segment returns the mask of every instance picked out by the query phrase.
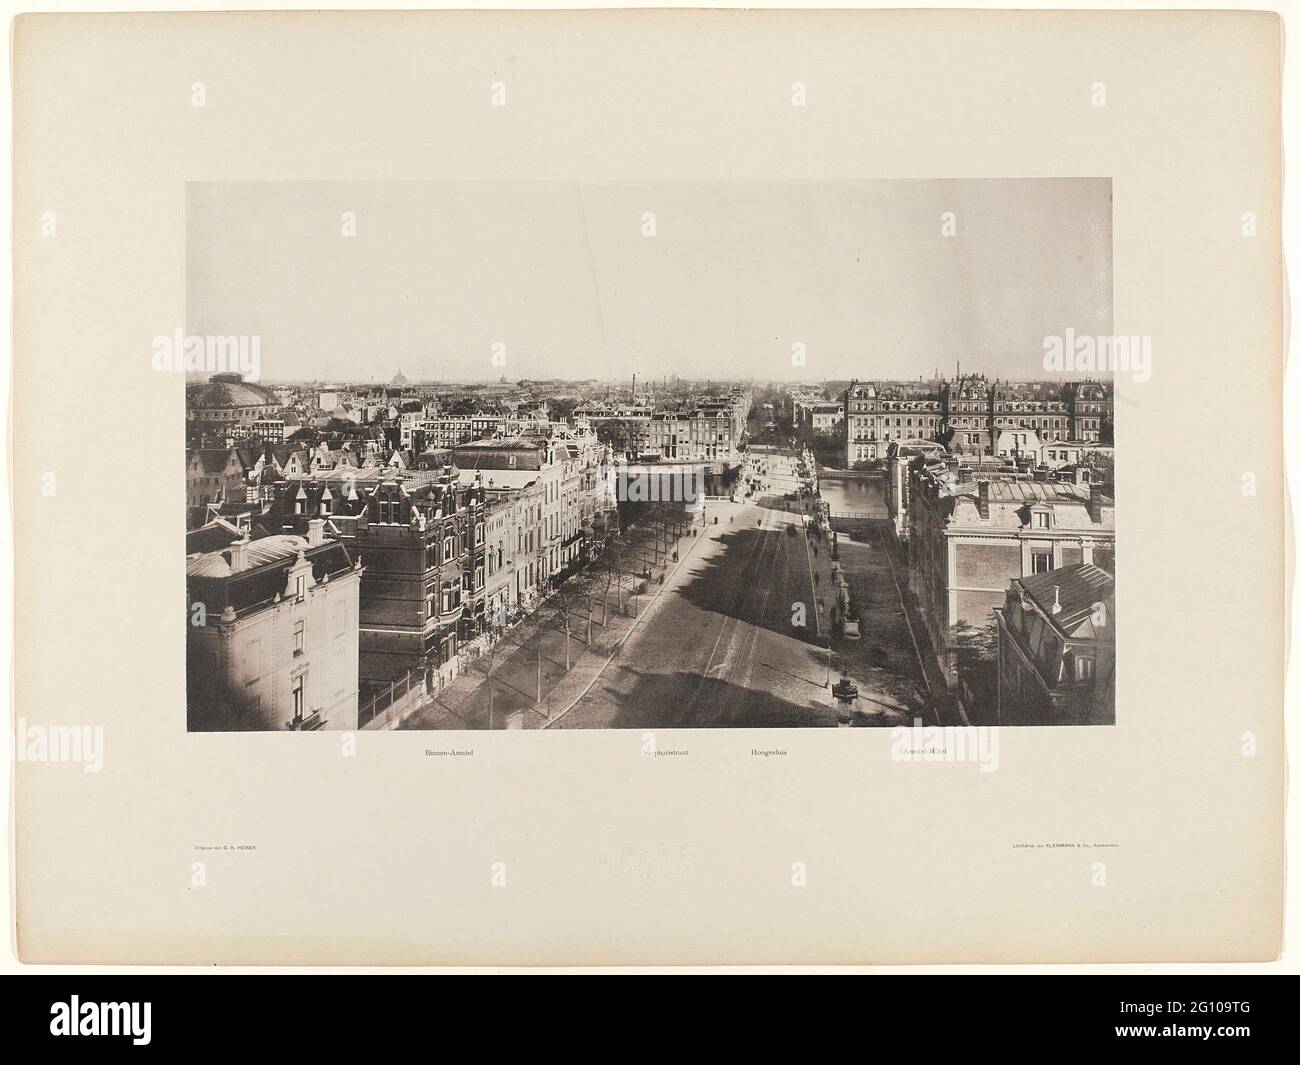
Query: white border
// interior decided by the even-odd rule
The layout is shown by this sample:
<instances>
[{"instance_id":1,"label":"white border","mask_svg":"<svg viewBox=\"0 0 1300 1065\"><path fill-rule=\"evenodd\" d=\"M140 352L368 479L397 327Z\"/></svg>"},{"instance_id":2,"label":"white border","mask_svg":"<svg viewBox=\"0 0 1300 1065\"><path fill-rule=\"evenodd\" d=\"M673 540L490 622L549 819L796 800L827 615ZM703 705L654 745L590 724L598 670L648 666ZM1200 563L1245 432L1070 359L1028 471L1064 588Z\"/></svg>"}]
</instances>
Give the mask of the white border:
<instances>
[{"instance_id":1,"label":"white border","mask_svg":"<svg viewBox=\"0 0 1300 1065\"><path fill-rule=\"evenodd\" d=\"M1287 19L1300 26L1300 0L1267 2L1133 0L997 3L979 2L919 3L914 0L892 0L882 3L796 0L698 3L681 0L658 2L505 2L414 3L392 0L377 4L284 1L264 4L186 3L152 0L147 5L80 0L70 3L25 4L1 0L11 36L13 18L22 13L55 12L209 11L348 10L501 10L687 8L837 9L1134 10L1270 10L1280 13L1286 30ZM0 284L5 292L0 353L0 406L8 416L0 441L0 463L5 488L0 500L0 658L6 683L5 729L0 730L0 783L7 829L0 889L0 912L7 914L8 934L0 937L0 973L50 974L85 973L211 973L213 969L167 966L30 966L16 961L13 933L12 805L11 752L12 733L13 561L10 495L12 283L12 52L7 46L4 59L5 106L0 111L0 142L4 155L3 182L5 253L0 259ZM883 966L834 969L894 974L1085 973L1129 974L1264 973L1300 973L1300 939L1295 928L1300 899L1300 800L1287 789L1287 916L1284 955L1272 963L1250 963L1065 965ZM1285 697L1287 733L1300 736L1300 671L1291 653L1290 636L1295 629L1298 607L1292 592L1294 504L1300 475L1300 430L1297 412L1296 344L1289 301L1285 310L1287 361L1284 388L1283 445L1288 487L1286 542L1288 579L1287 662ZM1283 65L1284 160L1293 161L1284 174L1283 231L1286 262L1300 264L1300 175L1297 125L1300 120L1300 65L1294 59ZM330 967L313 972L456 972L485 970ZM268 967L224 967L222 973L267 973L300 971ZM747 972L823 972L813 967L750 967ZM1287 781L1297 770L1297 742L1290 743L1287 760ZM735 972L725 967L707 967L692 972ZM637 969L592 969L598 973L641 971Z\"/></svg>"}]
</instances>

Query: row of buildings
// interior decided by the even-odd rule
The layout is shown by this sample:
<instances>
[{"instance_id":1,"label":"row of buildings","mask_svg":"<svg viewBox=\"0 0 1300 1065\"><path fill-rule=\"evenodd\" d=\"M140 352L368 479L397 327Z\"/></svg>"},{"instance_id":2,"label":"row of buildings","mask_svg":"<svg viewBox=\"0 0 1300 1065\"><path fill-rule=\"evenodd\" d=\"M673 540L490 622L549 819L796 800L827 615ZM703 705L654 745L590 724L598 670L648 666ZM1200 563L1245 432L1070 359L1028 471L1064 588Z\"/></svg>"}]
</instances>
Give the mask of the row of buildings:
<instances>
[{"instance_id":1,"label":"row of buildings","mask_svg":"<svg viewBox=\"0 0 1300 1065\"><path fill-rule=\"evenodd\" d=\"M748 387L736 386L723 393L699 395L669 406L656 407L651 399L633 394L631 401L626 403L592 402L575 408L572 417L574 424L589 427L608 441L615 450L639 461L690 461L721 464L739 464L753 395Z\"/></svg>"},{"instance_id":2,"label":"row of buildings","mask_svg":"<svg viewBox=\"0 0 1300 1065\"><path fill-rule=\"evenodd\" d=\"M952 451L977 456L994 456L1020 450L1028 452L1050 443L1099 444L1111 441L1113 420L1113 389L1097 381L1041 382L993 382L980 373L944 381L877 384L852 382L841 397L842 417L837 423L847 465L884 459L891 442L920 439L942 443Z\"/></svg>"},{"instance_id":3,"label":"row of buildings","mask_svg":"<svg viewBox=\"0 0 1300 1065\"><path fill-rule=\"evenodd\" d=\"M820 391L805 388L793 391L791 395L794 427L806 439L817 434L829 435L836 433L844 421L845 405L843 398L836 400L829 399Z\"/></svg>"},{"instance_id":4,"label":"row of buildings","mask_svg":"<svg viewBox=\"0 0 1300 1065\"><path fill-rule=\"evenodd\" d=\"M216 373L206 381L187 385L186 408L190 443L213 447L286 442L304 430L321 430L337 426L390 426L394 435L393 443L408 448L451 446L497 433L508 435L538 421L548 421L548 401L558 389L540 383L526 386L506 383L465 386L414 386L399 373L390 384L351 387L307 384L270 386L244 380L240 373ZM425 430L424 446L415 431Z\"/></svg>"},{"instance_id":5,"label":"row of buildings","mask_svg":"<svg viewBox=\"0 0 1300 1065\"><path fill-rule=\"evenodd\" d=\"M1115 515L1113 463L1107 453L1100 462L1044 465L1027 456L1006 457L954 452L932 440L903 438L889 443L885 464L889 513L896 539L907 551L909 585L947 692L972 723L1099 724L1114 722L1115 616Z\"/></svg>"},{"instance_id":6,"label":"row of buildings","mask_svg":"<svg viewBox=\"0 0 1300 1065\"><path fill-rule=\"evenodd\" d=\"M386 458L363 449L316 447L281 453L267 445L253 463L235 447L218 461L201 448L190 454L190 468L218 470L192 489L205 507L204 519L187 533L188 707L191 730L356 728L364 725L367 698L396 684L445 682L455 675L462 644L530 609L545 591L599 551L617 520L608 451L589 430L553 424L511 438L495 437L413 455L399 448Z\"/></svg>"}]
</instances>

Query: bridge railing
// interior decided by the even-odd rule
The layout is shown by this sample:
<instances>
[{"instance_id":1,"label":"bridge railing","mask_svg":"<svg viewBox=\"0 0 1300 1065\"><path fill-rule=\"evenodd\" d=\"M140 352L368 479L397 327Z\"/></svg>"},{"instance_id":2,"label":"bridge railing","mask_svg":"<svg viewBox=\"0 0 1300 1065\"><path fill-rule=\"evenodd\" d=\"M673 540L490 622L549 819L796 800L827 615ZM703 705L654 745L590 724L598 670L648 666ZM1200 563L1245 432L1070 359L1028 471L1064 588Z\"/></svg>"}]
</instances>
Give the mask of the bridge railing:
<instances>
[{"instance_id":1,"label":"bridge railing","mask_svg":"<svg viewBox=\"0 0 1300 1065\"><path fill-rule=\"evenodd\" d=\"M867 520L886 520L890 517L886 508L879 508L870 510L830 510L830 519Z\"/></svg>"}]
</instances>

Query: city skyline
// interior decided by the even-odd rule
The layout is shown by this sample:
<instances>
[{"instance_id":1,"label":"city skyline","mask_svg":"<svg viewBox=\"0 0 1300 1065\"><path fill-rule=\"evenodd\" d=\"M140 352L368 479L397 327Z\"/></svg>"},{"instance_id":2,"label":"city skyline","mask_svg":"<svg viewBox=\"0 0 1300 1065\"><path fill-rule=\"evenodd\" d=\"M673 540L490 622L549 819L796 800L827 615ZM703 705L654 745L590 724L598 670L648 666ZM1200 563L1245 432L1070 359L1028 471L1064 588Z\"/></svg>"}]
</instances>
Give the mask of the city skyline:
<instances>
[{"instance_id":1,"label":"city skyline","mask_svg":"<svg viewBox=\"0 0 1300 1065\"><path fill-rule=\"evenodd\" d=\"M189 601L187 725L192 731L535 728L864 727L1115 723L1114 377L1097 353L1111 355L1110 180L1106 179L624 184L538 183L197 184L187 187L187 329L156 340L160 362L203 356L205 368L240 366L186 387L186 570ZM686 466L682 492L659 498L636 487Z\"/></svg>"},{"instance_id":2,"label":"city skyline","mask_svg":"<svg viewBox=\"0 0 1300 1065\"><path fill-rule=\"evenodd\" d=\"M959 376L969 378L981 376L992 382L1062 384L1062 375L1043 374L1011 377L989 372L977 363L947 374L941 369L936 373L909 378L862 375L856 378L803 378L781 379L731 378L674 374L669 375L669 382L726 385L736 384L814 388L832 384L846 384L852 380L885 384L900 384L914 382L955 381ZM581 384L592 383L631 387L632 377L523 377L502 379L489 377L433 379L408 377L399 366L397 371L407 378L407 387L435 386L449 388L464 385L502 384L512 386L522 383L564 383ZM365 380L358 378L288 378L262 377L260 383L270 386L335 385L342 387L364 385L378 387L391 385L392 378L380 380L373 377ZM1094 372L1067 380L1088 380L1111 381L1115 375L1110 372ZM636 383L649 385L662 384L663 378L636 376ZM195 378L209 379L212 374L201 374Z\"/></svg>"}]
</instances>

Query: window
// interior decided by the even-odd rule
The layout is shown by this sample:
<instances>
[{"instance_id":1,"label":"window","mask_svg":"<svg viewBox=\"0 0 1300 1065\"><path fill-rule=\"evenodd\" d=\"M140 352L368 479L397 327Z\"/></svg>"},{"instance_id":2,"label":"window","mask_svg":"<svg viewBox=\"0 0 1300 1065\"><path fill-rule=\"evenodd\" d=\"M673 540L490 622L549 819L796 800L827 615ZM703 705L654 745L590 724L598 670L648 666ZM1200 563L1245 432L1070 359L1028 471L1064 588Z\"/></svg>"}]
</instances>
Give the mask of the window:
<instances>
[{"instance_id":1,"label":"window","mask_svg":"<svg viewBox=\"0 0 1300 1065\"><path fill-rule=\"evenodd\" d=\"M303 719L305 712L305 676L300 676L293 683L292 689L293 711L293 720L297 722Z\"/></svg>"},{"instance_id":2,"label":"window","mask_svg":"<svg viewBox=\"0 0 1300 1065\"><path fill-rule=\"evenodd\" d=\"M296 656L303 654L305 649L305 620L299 620L294 624L293 633L293 654Z\"/></svg>"},{"instance_id":3,"label":"window","mask_svg":"<svg viewBox=\"0 0 1300 1065\"><path fill-rule=\"evenodd\" d=\"M1092 683L1095 677L1095 661L1092 657L1082 656L1078 656L1075 660L1075 679L1080 683Z\"/></svg>"},{"instance_id":4,"label":"window","mask_svg":"<svg viewBox=\"0 0 1300 1065\"><path fill-rule=\"evenodd\" d=\"M1050 572L1053 568L1053 559L1051 551L1034 551L1032 554L1032 573L1036 574Z\"/></svg>"},{"instance_id":5,"label":"window","mask_svg":"<svg viewBox=\"0 0 1300 1065\"><path fill-rule=\"evenodd\" d=\"M449 562L453 558L454 552L454 537L448 536L444 539L443 546L443 563Z\"/></svg>"},{"instance_id":6,"label":"window","mask_svg":"<svg viewBox=\"0 0 1300 1065\"><path fill-rule=\"evenodd\" d=\"M1033 515L1033 524L1035 528L1044 529L1051 529L1051 514L1047 512L1035 512Z\"/></svg>"},{"instance_id":7,"label":"window","mask_svg":"<svg viewBox=\"0 0 1300 1065\"><path fill-rule=\"evenodd\" d=\"M304 575L299 575L295 580L295 599L300 602L305 598L306 586L306 579Z\"/></svg>"}]
</instances>

